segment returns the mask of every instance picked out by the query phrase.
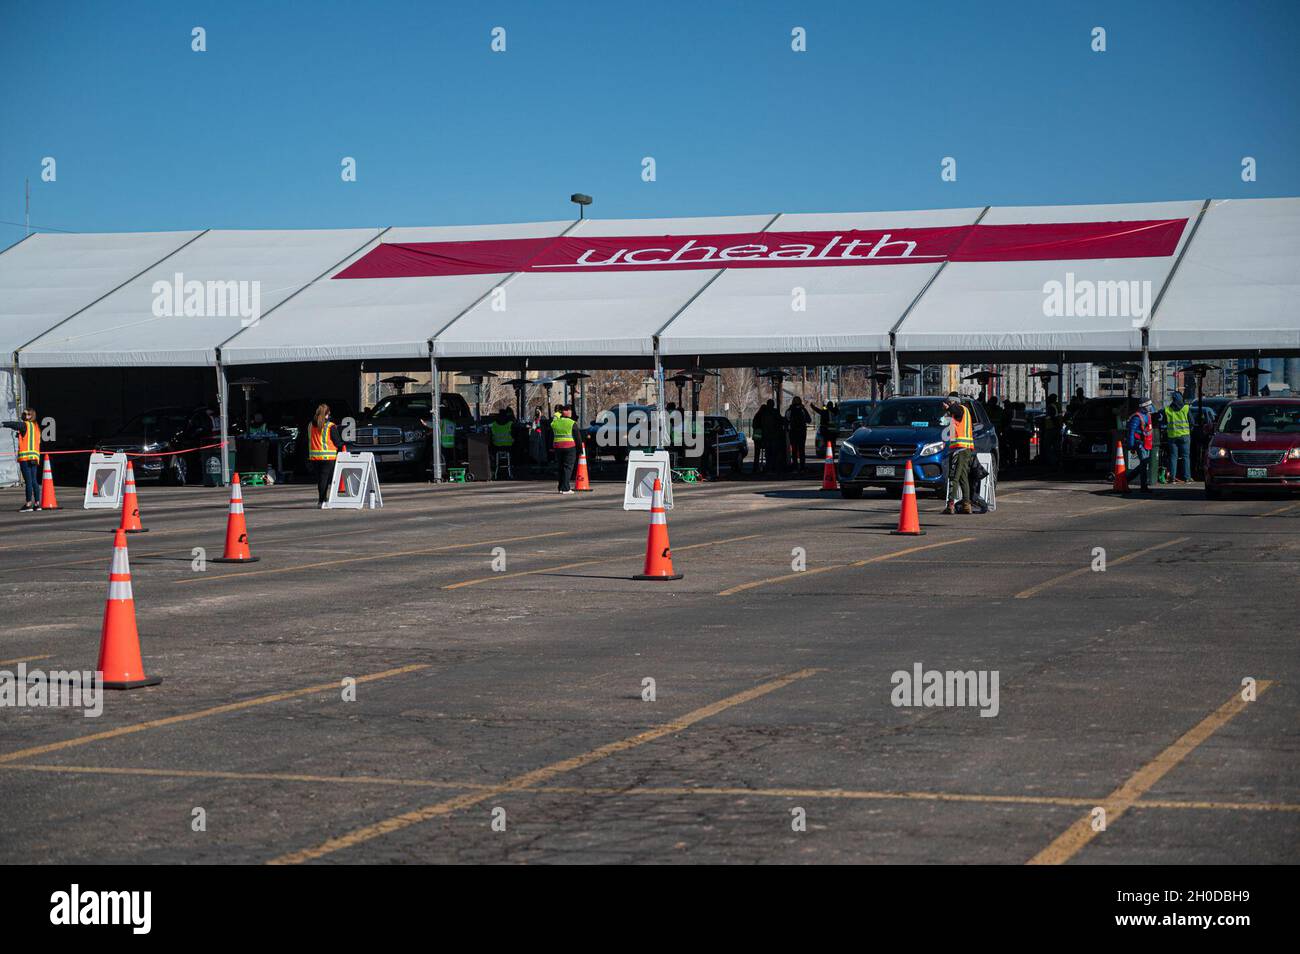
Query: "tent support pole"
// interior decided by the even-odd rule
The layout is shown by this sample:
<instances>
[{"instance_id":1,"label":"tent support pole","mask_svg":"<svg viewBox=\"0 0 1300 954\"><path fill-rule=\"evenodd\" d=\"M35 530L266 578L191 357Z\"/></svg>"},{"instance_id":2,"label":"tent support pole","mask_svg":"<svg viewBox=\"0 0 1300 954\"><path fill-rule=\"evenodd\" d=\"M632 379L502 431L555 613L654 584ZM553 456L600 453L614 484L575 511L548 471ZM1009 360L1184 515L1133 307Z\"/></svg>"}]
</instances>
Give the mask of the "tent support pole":
<instances>
[{"instance_id":1,"label":"tent support pole","mask_svg":"<svg viewBox=\"0 0 1300 954\"><path fill-rule=\"evenodd\" d=\"M664 390L665 390L664 376L658 335L653 338L654 377L656 392L656 411L655 442L656 450L662 449L665 444L665 419L666 415Z\"/></svg>"},{"instance_id":2,"label":"tent support pole","mask_svg":"<svg viewBox=\"0 0 1300 954\"><path fill-rule=\"evenodd\" d=\"M20 367L16 351L12 361L12 374L14 382L15 398L15 406L17 417L21 419L22 413L25 408L30 402L28 398L28 391L25 378L25 373Z\"/></svg>"},{"instance_id":3,"label":"tent support pole","mask_svg":"<svg viewBox=\"0 0 1300 954\"><path fill-rule=\"evenodd\" d=\"M443 465L442 458L441 397L438 363L431 344L430 349L432 425L433 472L433 480L435 484L442 482Z\"/></svg>"},{"instance_id":4,"label":"tent support pole","mask_svg":"<svg viewBox=\"0 0 1300 954\"><path fill-rule=\"evenodd\" d=\"M890 385L893 395L897 396L900 392L899 383L899 364L898 355L896 347L895 335L891 331L890 338L890 357L891 379Z\"/></svg>"},{"instance_id":5,"label":"tent support pole","mask_svg":"<svg viewBox=\"0 0 1300 954\"><path fill-rule=\"evenodd\" d=\"M220 456L222 485L228 485L230 481L229 458L227 445L229 432L228 423L228 409L229 397L227 374L218 354L216 365L220 426L220 439L221 443L218 450Z\"/></svg>"},{"instance_id":6,"label":"tent support pole","mask_svg":"<svg viewBox=\"0 0 1300 954\"><path fill-rule=\"evenodd\" d=\"M1142 332L1142 383L1140 395L1143 400L1151 400L1151 366L1149 348L1148 330L1144 328Z\"/></svg>"}]
</instances>

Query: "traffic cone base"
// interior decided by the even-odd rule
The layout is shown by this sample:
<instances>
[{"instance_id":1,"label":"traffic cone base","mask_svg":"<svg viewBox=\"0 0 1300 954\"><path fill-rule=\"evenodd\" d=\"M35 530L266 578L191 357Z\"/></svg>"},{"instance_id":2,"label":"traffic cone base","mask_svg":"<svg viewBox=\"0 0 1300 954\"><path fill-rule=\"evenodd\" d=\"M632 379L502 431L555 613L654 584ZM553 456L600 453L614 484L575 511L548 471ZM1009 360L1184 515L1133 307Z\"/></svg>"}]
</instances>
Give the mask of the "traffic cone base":
<instances>
[{"instance_id":1,"label":"traffic cone base","mask_svg":"<svg viewBox=\"0 0 1300 954\"><path fill-rule=\"evenodd\" d=\"M683 578L683 574L675 572L672 564L662 486L660 480L656 478L653 487L650 520L644 566L641 574L634 575L633 579L641 581L678 580Z\"/></svg>"},{"instance_id":2,"label":"traffic cone base","mask_svg":"<svg viewBox=\"0 0 1300 954\"><path fill-rule=\"evenodd\" d=\"M127 690L157 685L161 684L163 677L156 676L154 677L147 677L141 680L121 681L104 681L102 684L103 688L117 690Z\"/></svg>"},{"instance_id":3,"label":"traffic cone base","mask_svg":"<svg viewBox=\"0 0 1300 954\"><path fill-rule=\"evenodd\" d=\"M903 489L901 499L900 516L898 528L890 532L893 535L906 535L913 536L924 535L924 531L920 527L912 465L910 459L906 462Z\"/></svg>"},{"instance_id":4,"label":"traffic cone base","mask_svg":"<svg viewBox=\"0 0 1300 954\"><path fill-rule=\"evenodd\" d=\"M218 558L212 558L209 562L222 563L246 563L257 562L259 558L252 555L245 520L241 484L238 473L235 473L232 478L227 530L223 555Z\"/></svg>"},{"instance_id":5,"label":"traffic cone base","mask_svg":"<svg viewBox=\"0 0 1300 954\"><path fill-rule=\"evenodd\" d=\"M58 504L53 482L51 465L48 453L44 458L41 495L41 511L62 509Z\"/></svg>"},{"instance_id":6,"label":"traffic cone base","mask_svg":"<svg viewBox=\"0 0 1300 954\"><path fill-rule=\"evenodd\" d=\"M113 555L101 634L100 652L96 669L101 675L104 689L124 690L160 684L161 677L145 675L143 667L135 615L125 531L120 529L115 534Z\"/></svg>"}]
</instances>

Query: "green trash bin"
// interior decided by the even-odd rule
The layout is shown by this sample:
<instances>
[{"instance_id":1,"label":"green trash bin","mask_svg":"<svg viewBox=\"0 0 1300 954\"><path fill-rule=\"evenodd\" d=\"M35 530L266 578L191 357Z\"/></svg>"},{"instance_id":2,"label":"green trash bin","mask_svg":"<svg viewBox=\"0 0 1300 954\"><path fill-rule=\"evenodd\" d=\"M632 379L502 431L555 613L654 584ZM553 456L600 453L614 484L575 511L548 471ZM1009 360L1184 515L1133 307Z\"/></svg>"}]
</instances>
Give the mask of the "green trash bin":
<instances>
[{"instance_id":1,"label":"green trash bin","mask_svg":"<svg viewBox=\"0 0 1300 954\"><path fill-rule=\"evenodd\" d=\"M202 451L203 486L214 487L222 486L221 461L218 448ZM236 450L233 441L227 449L228 471L233 474L236 469Z\"/></svg>"}]
</instances>

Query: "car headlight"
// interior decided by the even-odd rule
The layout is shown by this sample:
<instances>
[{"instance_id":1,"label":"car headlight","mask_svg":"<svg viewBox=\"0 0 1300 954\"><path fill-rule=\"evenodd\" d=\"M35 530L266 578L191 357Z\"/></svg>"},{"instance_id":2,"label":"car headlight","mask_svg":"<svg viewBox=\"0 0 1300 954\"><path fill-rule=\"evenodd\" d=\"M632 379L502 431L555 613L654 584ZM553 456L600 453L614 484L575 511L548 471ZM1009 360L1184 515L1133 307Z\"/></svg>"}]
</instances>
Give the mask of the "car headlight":
<instances>
[{"instance_id":1,"label":"car headlight","mask_svg":"<svg viewBox=\"0 0 1300 954\"><path fill-rule=\"evenodd\" d=\"M142 451L146 453L154 453L160 451L162 448L162 444L155 442L150 443L145 443L142 447Z\"/></svg>"},{"instance_id":2,"label":"car headlight","mask_svg":"<svg viewBox=\"0 0 1300 954\"><path fill-rule=\"evenodd\" d=\"M944 442L940 441L928 444L921 448L918 455L923 457L941 453L944 448Z\"/></svg>"},{"instance_id":3,"label":"car headlight","mask_svg":"<svg viewBox=\"0 0 1300 954\"><path fill-rule=\"evenodd\" d=\"M1209 457L1215 459L1227 459L1229 452L1223 447L1211 447L1209 451Z\"/></svg>"},{"instance_id":4,"label":"car headlight","mask_svg":"<svg viewBox=\"0 0 1300 954\"><path fill-rule=\"evenodd\" d=\"M417 441L423 436L421 431L408 430L403 432L403 440L408 443Z\"/></svg>"},{"instance_id":5,"label":"car headlight","mask_svg":"<svg viewBox=\"0 0 1300 954\"><path fill-rule=\"evenodd\" d=\"M840 446L841 453L845 453L856 456L859 453L857 448L852 444L848 442L843 442Z\"/></svg>"},{"instance_id":6,"label":"car headlight","mask_svg":"<svg viewBox=\"0 0 1300 954\"><path fill-rule=\"evenodd\" d=\"M1286 458L1291 460L1300 459L1300 445L1290 448L1286 455Z\"/></svg>"}]
</instances>

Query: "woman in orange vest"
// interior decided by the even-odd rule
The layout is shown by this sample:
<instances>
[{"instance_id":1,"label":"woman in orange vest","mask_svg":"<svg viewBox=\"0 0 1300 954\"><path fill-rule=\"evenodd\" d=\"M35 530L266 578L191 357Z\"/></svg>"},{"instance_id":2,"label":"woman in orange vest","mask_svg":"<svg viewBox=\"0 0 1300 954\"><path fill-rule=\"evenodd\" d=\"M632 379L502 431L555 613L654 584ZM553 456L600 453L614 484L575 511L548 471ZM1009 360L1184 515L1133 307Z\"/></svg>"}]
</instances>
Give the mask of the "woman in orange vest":
<instances>
[{"instance_id":1,"label":"woman in orange vest","mask_svg":"<svg viewBox=\"0 0 1300 954\"><path fill-rule=\"evenodd\" d=\"M334 464L341 446L337 439L337 426L330 419L330 407L322 402L317 408L308 430L308 459L317 470L319 503L322 509L328 499Z\"/></svg>"},{"instance_id":2,"label":"woman in orange vest","mask_svg":"<svg viewBox=\"0 0 1300 954\"><path fill-rule=\"evenodd\" d=\"M19 512L33 512L41 510L40 499L40 482L39 471L41 451L41 434L35 410L29 406L24 412L20 421L3 421L3 426L15 431L18 435L17 459L23 478L26 497L25 503Z\"/></svg>"}]
</instances>

